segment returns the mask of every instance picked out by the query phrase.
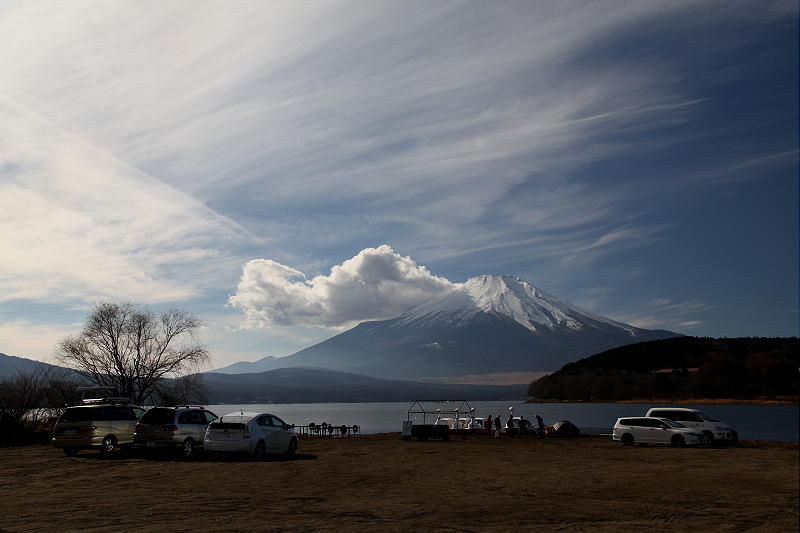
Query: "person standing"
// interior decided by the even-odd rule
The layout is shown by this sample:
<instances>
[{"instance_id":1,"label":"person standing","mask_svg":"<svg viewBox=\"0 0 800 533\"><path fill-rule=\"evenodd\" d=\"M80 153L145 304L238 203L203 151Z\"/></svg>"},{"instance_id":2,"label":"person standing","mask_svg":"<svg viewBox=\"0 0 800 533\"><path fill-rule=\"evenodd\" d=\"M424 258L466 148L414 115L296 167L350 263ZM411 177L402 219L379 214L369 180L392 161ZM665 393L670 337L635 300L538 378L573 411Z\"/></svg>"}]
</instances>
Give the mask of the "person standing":
<instances>
[{"instance_id":1,"label":"person standing","mask_svg":"<svg viewBox=\"0 0 800 533\"><path fill-rule=\"evenodd\" d=\"M487 432L487 436L490 438L494 437L493 436L493 420L491 416L492 415L488 415L485 421L484 426Z\"/></svg>"},{"instance_id":2,"label":"person standing","mask_svg":"<svg viewBox=\"0 0 800 533\"><path fill-rule=\"evenodd\" d=\"M497 414L494 420L495 436L496 440L500 438L500 434L502 422L499 414Z\"/></svg>"},{"instance_id":3,"label":"person standing","mask_svg":"<svg viewBox=\"0 0 800 533\"><path fill-rule=\"evenodd\" d=\"M514 425L513 414L511 413L510 412L509 417L507 423L507 434L512 438L514 438Z\"/></svg>"},{"instance_id":4,"label":"person standing","mask_svg":"<svg viewBox=\"0 0 800 533\"><path fill-rule=\"evenodd\" d=\"M537 414L535 417L537 421L537 425L538 435L540 438L545 436L545 428L543 423L543 419Z\"/></svg>"}]
</instances>

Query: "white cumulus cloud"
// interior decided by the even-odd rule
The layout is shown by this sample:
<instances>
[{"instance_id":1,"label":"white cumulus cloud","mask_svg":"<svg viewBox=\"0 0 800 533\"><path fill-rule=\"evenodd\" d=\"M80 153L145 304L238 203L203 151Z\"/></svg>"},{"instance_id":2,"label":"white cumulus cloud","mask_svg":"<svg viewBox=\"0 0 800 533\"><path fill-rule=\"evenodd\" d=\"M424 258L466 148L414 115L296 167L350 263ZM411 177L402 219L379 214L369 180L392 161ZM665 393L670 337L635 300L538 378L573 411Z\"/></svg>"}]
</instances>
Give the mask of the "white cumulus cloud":
<instances>
[{"instance_id":1,"label":"white cumulus cloud","mask_svg":"<svg viewBox=\"0 0 800 533\"><path fill-rule=\"evenodd\" d=\"M269 259L256 259L246 263L236 292L227 302L245 314L248 325L261 327L306 325L311 326L340 327L366 320L384 319L399 315L428 299L453 289L458 286L444 278L433 275L423 266L418 265L409 257L403 257L386 244L374 248L364 249L352 258L332 267L329 275L318 275L309 280L300 271Z\"/></svg>"}]
</instances>

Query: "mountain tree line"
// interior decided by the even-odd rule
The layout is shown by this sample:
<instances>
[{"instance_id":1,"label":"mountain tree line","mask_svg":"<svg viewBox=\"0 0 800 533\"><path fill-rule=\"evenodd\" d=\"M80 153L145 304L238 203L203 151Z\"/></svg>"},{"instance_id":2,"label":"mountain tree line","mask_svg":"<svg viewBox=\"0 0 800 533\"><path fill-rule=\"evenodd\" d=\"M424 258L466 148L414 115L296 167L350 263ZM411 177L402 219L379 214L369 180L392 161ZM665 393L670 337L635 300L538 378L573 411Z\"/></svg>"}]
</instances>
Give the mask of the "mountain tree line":
<instances>
[{"instance_id":1,"label":"mountain tree line","mask_svg":"<svg viewBox=\"0 0 800 533\"><path fill-rule=\"evenodd\" d=\"M566 365L560 370L530 384L528 392L534 398L569 400L614 401L636 399L680 399L703 398L762 399L797 398L800 385L800 346L797 338L711 338L681 337L619 347Z\"/></svg>"},{"instance_id":2,"label":"mountain tree line","mask_svg":"<svg viewBox=\"0 0 800 533\"><path fill-rule=\"evenodd\" d=\"M47 423L54 416L60 415L66 405L73 405L79 401L78 387L82 384L73 373L47 365L38 365L29 370L18 372L16 376L0 379L0 445L21 444L49 437Z\"/></svg>"}]
</instances>

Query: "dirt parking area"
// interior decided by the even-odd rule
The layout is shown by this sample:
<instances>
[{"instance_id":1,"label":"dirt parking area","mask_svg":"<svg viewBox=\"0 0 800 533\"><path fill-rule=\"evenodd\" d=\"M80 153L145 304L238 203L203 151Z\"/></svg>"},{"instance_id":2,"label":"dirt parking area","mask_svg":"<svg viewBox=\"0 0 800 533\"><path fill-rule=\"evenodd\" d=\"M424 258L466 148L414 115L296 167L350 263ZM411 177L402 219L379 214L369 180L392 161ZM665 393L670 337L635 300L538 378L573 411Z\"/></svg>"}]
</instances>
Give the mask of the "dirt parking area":
<instances>
[{"instance_id":1,"label":"dirt parking area","mask_svg":"<svg viewBox=\"0 0 800 533\"><path fill-rule=\"evenodd\" d=\"M134 454L107 459L92 451L66 458L60 450L44 447L0 448L0 531L157 531L161 532L234 531L442 532L447 531L741 531L766 532L799 531L799 446L753 443L723 448L624 447L604 436L567 439L508 439L497 441L485 437L447 441L402 441L398 434L329 440L302 440L299 455L292 459L274 458L263 462L235 459L202 458L193 462L175 461L168 455L145 456Z\"/></svg>"}]
</instances>

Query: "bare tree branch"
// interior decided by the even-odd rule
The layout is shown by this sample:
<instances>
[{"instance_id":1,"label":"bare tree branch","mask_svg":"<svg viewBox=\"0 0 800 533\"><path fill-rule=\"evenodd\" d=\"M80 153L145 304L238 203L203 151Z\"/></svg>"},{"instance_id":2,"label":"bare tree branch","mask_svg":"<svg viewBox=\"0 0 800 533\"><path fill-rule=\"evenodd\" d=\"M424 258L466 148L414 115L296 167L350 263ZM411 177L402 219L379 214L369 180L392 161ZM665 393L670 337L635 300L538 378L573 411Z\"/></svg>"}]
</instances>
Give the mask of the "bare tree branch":
<instances>
[{"instance_id":1,"label":"bare tree branch","mask_svg":"<svg viewBox=\"0 0 800 533\"><path fill-rule=\"evenodd\" d=\"M102 386L115 388L121 396L129 397L133 403L142 404L165 380L178 378L209 363L209 353L206 347L199 343L196 333L202 324L195 316L181 309L170 309L157 315L145 308L141 308L129 303L121 304L102 302L96 305L90 313L83 331L78 336L65 338L58 347L57 356L61 363L73 369L92 383Z\"/></svg>"}]
</instances>

